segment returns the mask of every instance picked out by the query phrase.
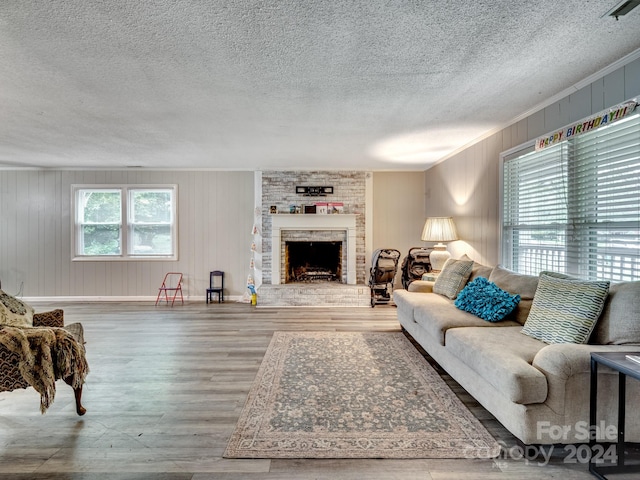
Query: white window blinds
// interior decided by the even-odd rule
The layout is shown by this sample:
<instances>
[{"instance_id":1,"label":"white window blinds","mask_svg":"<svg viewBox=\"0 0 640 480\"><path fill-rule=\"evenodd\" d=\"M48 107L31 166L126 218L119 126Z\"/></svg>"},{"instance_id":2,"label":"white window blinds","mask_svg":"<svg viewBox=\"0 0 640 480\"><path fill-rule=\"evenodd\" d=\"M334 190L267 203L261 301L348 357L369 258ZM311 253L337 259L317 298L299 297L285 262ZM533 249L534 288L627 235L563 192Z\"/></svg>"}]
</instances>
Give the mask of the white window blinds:
<instances>
[{"instance_id":1,"label":"white window blinds","mask_svg":"<svg viewBox=\"0 0 640 480\"><path fill-rule=\"evenodd\" d=\"M535 275L544 270L558 271L589 279L640 280L640 114L574 138L547 149L515 156L504 161L503 170L503 206L502 261L507 267L519 272Z\"/></svg>"}]
</instances>

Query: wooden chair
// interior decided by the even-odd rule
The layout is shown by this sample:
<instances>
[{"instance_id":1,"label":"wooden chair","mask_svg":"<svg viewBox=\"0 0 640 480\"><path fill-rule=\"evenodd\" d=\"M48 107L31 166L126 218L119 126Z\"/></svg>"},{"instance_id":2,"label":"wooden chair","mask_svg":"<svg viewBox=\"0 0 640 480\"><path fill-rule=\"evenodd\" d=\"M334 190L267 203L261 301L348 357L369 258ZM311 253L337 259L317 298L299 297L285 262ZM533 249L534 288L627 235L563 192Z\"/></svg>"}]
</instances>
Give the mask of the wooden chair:
<instances>
[{"instance_id":1,"label":"wooden chair","mask_svg":"<svg viewBox=\"0 0 640 480\"><path fill-rule=\"evenodd\" d=\"M178 294L180 295L182 304L184 304L182 289L181 283L182 283L183 274L179 272L168 272L165 276L161 286L159 290L155 305L157 306L158 302L163 294L166 302L169 302L169 292L173 292L173 296L171 299L171 306L173 306L176 298Z\"/></svg>"},{"instance_id":2,"label":"wooden chair","mask_svg":"<svg viewBox=\"0 0 640 480\"><path fill-rule=\"evenodd\" d=\"M210 285L206 292L206 303L212 302L212 295L217 292L218 295L218 303L224 302L224 272L218 270L210 272Z\"/></svg>"}]
</instances>

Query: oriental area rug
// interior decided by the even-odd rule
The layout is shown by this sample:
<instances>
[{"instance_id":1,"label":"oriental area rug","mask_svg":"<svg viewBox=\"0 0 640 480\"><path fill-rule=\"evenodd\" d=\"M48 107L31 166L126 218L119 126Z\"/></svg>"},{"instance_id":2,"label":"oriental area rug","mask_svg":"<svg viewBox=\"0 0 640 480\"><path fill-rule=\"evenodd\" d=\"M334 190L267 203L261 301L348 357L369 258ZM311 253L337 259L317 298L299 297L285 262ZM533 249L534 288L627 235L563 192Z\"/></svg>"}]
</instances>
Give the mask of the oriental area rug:
<instances>
[{"instance_id":1,"label":"oriental area rug","mask_svg":"<svg viewBox=\"0 0 640 480\"><path fill-rule=\"evenodd\" d=\"M399 332L275 332L224 455L229 458L492 458L499 454L500 446L484 427L470 412L405 336Z\"/></svg>"}]
</instances>

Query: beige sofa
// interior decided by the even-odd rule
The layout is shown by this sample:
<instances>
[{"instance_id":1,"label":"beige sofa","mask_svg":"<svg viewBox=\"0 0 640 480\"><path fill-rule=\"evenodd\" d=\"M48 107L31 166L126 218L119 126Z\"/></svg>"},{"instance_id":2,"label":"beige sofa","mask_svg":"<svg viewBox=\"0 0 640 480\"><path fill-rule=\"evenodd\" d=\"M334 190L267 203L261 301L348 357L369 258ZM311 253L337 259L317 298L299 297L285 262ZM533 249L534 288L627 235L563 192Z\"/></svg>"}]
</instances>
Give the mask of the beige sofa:
<instances>
[{"instance_id":1,"label":"beige sofa","mask_svg":"<svg viewBox=\"0 0 640 480\"><path fill-rule=\"evenodd\" d=\"M469 282L481 275L507 292L521 295L521 300L514 312L499 322L489 322L457 308L453 300L432 292L434 282L420 281L411 283L407 290L394 290L394 299L400 324L425 350L441 366L524 444L555 444L586 443L588 438L590 375L590 352L640 351L640 282L612 284L602 312L587 344L548 344L521 333L536 292L538 277L515 274L499 266L493 268L475 264ZM602 366L599 370L598 423L604 421L609 430L600 429L598 439L611 441L611 426L617 427L617 396L618 374ZM627 379L627 417L625 435L628 441L640 442L640 413L635 404L640 394L640 382Z\"/></svg>"}]
</instances>

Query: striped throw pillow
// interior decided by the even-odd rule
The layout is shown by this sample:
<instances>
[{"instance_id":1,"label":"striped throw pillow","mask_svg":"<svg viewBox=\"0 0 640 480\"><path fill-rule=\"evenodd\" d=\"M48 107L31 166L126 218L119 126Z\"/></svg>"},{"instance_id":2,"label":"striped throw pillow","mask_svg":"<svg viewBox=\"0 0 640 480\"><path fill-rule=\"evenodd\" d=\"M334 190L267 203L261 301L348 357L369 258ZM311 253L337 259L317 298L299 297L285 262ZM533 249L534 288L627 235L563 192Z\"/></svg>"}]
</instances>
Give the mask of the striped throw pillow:
<instances>
[{"instance_id":1,"label":"striped throw pillow","mask_svg":"<svg viewBox=\"0 0 640 480\"><path fill-rule=\"evenodd\" d=\"M568 278L564 275L550 272L541 272L538 284L529 315L521 332L546 343L587 343L603 308L609 290L610 282L606 281L590 281Z\"/></svg>"},{"instance_id":2,"label":"striped throw pillow","mask_svg":"<svg viewBox=\"0 0 640 480\"><path fill-rule=\"evenodd\" d=\"M442 271L437 277L433 287L433 292L445 296L450 299L454 300L466 284L471 274L474 262L470 260L464 260L448 259L445 264Z\"/></svg>"}]
</instances>

